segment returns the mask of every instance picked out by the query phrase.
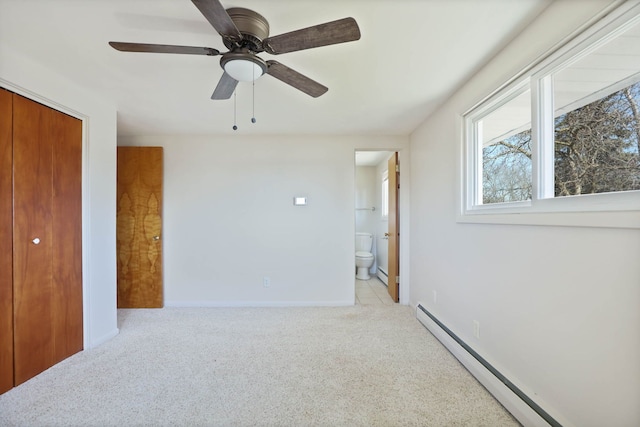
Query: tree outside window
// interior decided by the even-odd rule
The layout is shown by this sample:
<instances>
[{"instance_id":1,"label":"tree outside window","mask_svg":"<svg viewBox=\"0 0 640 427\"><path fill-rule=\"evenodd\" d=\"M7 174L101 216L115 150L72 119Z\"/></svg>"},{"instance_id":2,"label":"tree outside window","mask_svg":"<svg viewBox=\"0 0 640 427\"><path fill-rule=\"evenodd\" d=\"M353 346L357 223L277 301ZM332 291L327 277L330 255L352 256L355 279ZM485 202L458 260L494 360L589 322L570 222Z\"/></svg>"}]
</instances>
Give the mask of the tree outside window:
<instances>
[{"instance_id":1,"label":"tree outside window","mask_svg":"<svg viewBox=\"0 0 640 427\"><path fill-rule=\"evenodd\" d=\"M635 190L640 189L640 83L636 83L589 104L559 116L555 120L554 164L555 172L555 196L564 196Z\"/></svg>"}]
</instances>

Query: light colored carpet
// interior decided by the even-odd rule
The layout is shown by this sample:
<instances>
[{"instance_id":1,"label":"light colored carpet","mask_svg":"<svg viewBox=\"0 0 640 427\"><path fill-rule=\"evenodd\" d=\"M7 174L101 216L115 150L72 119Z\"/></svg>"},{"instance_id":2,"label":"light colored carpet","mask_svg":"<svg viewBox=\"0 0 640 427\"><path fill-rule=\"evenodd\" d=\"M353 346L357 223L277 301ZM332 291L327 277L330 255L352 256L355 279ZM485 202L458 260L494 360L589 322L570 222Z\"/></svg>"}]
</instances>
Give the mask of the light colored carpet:
<instances>
[{"instance_id":1,"label":"light colored carpet","mask_svg":"<svg viewBox=\"0 0 640 427\"><path fill-rule=\"evenodd\" d=\"M512 417L415 318L414 312L404 305L308 308L173 308L157 310L119 310L120 335L100 347L75 355L20 386L0 396L0 426L492 426L519 425Z\"/></svg>"}]
</instances>

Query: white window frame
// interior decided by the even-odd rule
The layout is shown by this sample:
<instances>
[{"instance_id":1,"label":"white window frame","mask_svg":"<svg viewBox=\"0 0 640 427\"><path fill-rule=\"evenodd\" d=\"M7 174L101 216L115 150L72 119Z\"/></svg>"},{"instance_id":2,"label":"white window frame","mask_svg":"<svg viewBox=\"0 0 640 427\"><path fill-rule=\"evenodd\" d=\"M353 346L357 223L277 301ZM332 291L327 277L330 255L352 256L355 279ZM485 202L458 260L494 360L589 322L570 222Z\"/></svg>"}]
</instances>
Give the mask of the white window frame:
<instances>
[{"instance_id":1,"label":"white window frame","mask_svg":"<svg viewBox=\"0 0 640 427\"><path fill-rule=\"evenodd\" d=\"M457 222L540 225L586 226L640 229L640 190L559 197L554 197L554 150L553 146L554 128L543 124L554 122L552 75L629 28L640 23L640 4L635 3L620 7L608 16L528 70L522 73L509 84L463 115L462 148L461 152L464 157L461 167L461 197ZM531 89L532 109L532 201L482 204L482 143L475 126L476 122L529 88Z\"/></svg>"},{"instance_id":2,"label":"white window frame","mask_svg":"<svg viewBox=\"0 0 640 427\"><path fill-rule=\"evenodd\" d=\"M467 181L472 185L468 185L465 200L466 209L472 211L493 210L503 208L508 205L509 207L524 206L530 206L530 201L523 201L504 203L481 204L483 184L482 163L483 158L482 131L482 124L478 123L478 119L486 116L503 106L529 89L530 84L528 78L521 79L509 86L508 90L504 90L497 96L467 116L465 127L465 131L468 139L466 159Z\"/></svg>"},{"instance_id":3,"label":"white window frame","mask_svg":"<svg viewBox=\"0 0 640 427\"><path fill-rule=\"evenodd\" d=\"M388 220L389 210L389 202L388 179L388 170L385 170L382 175L381 186L381 216L382 220Z\"/></svg>"}]
</instances>

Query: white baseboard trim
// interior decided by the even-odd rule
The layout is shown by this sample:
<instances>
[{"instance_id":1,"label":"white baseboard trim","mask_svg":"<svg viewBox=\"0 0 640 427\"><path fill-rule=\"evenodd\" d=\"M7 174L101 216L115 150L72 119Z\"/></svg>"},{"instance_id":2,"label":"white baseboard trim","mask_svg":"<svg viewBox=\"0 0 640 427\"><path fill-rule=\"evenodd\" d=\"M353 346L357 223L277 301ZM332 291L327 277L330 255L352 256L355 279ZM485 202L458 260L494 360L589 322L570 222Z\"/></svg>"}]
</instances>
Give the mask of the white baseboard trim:
<instances>
[{"instance_id":1,"label":"white baseboard trim","mask_svg":"<svg viewBox=\"0 0 640 427\"><path fill-rule=\"evenodd\" d=\"M85 345L85 350L90 349L97 347L106 342L110 340L119 334L119 330L120 329L116 328L115 329L108 333L102 336L97 339L93 340L86 346Z\"/></svg>"},{"instance_id":2,"label":"white baseboard trim","mask_svg":"<svg viewBox=\"0 0 640 427\"><path fill-rule=\"evenodd\" d=\"M453 355L458 359L473 376L524 426L529 427L569 426L571 425L556 414L550 415L548 410L540 408L544 415L537 412L511 388L506 384L509 384L523 394L521 390L504 377L504 382L495 375L458 342L444 329L429 316L426 306L419 302L416 306L416 317L448 350ZM531 400L532 393L528 393L525 398ZM534 402L533 406L542 406Z\"/></svg>"},{"instance_id":3,"label":"white baseboard trim","mask_svg":"<svg viewBox=\"0 0 640 427\"><path fill-rule=\"evenodd\" d=\"M351 306L355 305L355 300L341 301L205 301L200 300L196 301L165 301L165 307L170 308L176 308L180 307L185 308L194 307L212 308L259 307L332 307Z\"/></svg>"}]
</instances>

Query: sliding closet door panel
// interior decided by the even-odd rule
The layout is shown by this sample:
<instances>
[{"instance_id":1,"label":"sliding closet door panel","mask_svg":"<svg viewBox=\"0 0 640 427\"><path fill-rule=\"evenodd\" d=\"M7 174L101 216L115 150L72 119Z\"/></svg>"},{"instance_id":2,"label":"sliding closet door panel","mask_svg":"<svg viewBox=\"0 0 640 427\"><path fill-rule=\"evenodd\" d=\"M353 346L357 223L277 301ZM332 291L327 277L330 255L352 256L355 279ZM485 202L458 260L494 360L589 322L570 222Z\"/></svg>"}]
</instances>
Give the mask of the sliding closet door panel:
<instances>
[{"instance_id":1,"label":"sliding closet door panel","mask_svg":"<svg viewBox=\"0 0 640 427\"><path fill-rule=\"evenodd\" d=\"M12 272L13 262L12 254L13 250L12 209L12 93L0 88L0 394L13 387L13 276Z\"/></svg>"},{"instance_id":2,"label":"sliding closet door panel","mask_svg":"<svg viewBox=\"0 0 640 427\"><path fill-rule=\"evenodd\" d=\"M52 273L52 146L50 139L53 118L49 108L14 94L14 124L13 128L14 146L14 318L14 344L15 384L20 384L51 366L53 359L54 338L52 323L53 302Z\"/></svg>"},{"instance_id":3,"label":"sliding closet door panel","mask_svg":"<svg viewBox=\"0 0 640 427\"><path fill-rule=\"evenodd\" d=\"M54 345L54 364L81 350L83 346L82 257L82 187L81 183L82 167L82 121L57 111L52 111L53 119L52 136L54 140L53 159L53 198L52 202L53 264L53 314L52 323L55 340Z\"/></svg>"}]
</instances>

